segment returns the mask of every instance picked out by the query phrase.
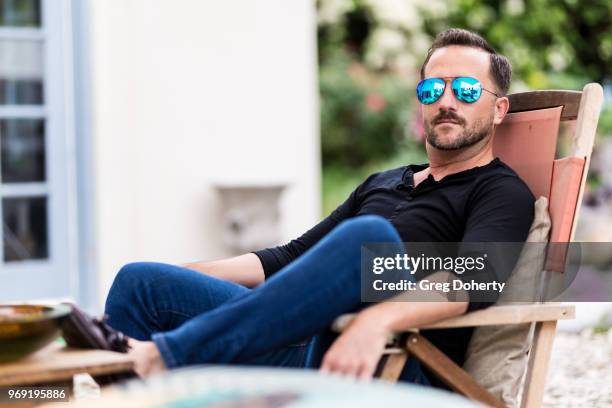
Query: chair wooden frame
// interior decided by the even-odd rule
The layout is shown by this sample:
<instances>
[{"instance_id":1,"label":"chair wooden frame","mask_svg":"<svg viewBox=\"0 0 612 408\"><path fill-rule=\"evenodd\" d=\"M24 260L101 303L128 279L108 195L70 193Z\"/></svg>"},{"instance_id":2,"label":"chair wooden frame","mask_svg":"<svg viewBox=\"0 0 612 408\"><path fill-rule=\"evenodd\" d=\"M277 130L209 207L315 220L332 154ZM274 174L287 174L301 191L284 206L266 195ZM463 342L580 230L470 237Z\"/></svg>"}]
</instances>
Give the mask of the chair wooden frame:
<instances>
[{"instance_id":1,"label":"chair wooden frame","mask_svg":"<svg viewBox=\"0 0 612 408\"><path fill-rule=\"evenodd\" d=\"M401 336L403 340L399 347L387 350L388 355L380 376L383 380L396 382L409 355L414 356L434 373L452 389L469 398L494 407L505 407L502 402L474 380L469 374L418 333L418 329L471 327L528 323L536 324L524 379L521 406L527 408L539 407L542 402L548 366L558 320L575 318L575 309L573 305L537 303L521 305L498 305L440 321L418 328ZM580 206L585 186L600 111L603 99L603 90L599 84L593 83L586 85L582 91L565 91L559 90L526 92L510 95L510 113L529 111L562 106L561 121L576 120L574 138L570 155L584 159L585 163L572 222L569 241L573 241ZM333 329L341 332L350 322L355 315L343 315L334 322Z\"/></svg>"}]
</instances>

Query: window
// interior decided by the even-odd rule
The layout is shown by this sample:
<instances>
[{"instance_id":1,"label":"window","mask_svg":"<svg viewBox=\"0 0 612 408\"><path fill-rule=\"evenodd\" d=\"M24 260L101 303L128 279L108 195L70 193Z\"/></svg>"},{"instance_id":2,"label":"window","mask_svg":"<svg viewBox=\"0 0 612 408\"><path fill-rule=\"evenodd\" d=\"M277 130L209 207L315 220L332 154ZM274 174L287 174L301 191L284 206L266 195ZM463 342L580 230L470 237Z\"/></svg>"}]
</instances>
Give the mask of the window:
<instances>
[{"instance_id":1,"label":"window","mask_svg":"<svg viewBox=\"0 0 612 408\"><path fill-rule=\"evenodd\" d=\"M74 256L70 239L75 228L73 194L74 186L69 177L73 160L69 148L72 135L70 123L71 103L71 78L67 71L71 64L67 59L69 45L69 2L65 0L0 0L0 217L2 221L0 255L0 301L71 295Z\"/></svg>"}]
</instances>

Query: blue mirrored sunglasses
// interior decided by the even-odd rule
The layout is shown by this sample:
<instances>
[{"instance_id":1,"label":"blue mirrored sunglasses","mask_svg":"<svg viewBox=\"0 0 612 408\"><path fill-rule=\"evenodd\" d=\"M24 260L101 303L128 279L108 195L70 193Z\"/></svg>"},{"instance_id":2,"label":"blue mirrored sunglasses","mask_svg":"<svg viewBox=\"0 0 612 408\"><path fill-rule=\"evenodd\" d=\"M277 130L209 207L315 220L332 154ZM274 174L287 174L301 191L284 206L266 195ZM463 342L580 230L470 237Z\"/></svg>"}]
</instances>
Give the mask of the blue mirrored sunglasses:
<instances>
[{"instance_id":1,"label":"blue mirrored sunglasses","mask_svg":"<svg viewBox=\"0 0 612 408\"><path fill-rule=\"evenodd\" d=\"M484 88L481 83L477 79L470 77L456 77L452 78L429 78L422 80L418 83L416 91L418 99L421 103L426 105L434 103L439 100L445 91L447 80L452 79L451 86L454 95L459 101L467 103L473 103L479 100L483 90L499 97L497 94Z\"/></svg>"}]
</instances>

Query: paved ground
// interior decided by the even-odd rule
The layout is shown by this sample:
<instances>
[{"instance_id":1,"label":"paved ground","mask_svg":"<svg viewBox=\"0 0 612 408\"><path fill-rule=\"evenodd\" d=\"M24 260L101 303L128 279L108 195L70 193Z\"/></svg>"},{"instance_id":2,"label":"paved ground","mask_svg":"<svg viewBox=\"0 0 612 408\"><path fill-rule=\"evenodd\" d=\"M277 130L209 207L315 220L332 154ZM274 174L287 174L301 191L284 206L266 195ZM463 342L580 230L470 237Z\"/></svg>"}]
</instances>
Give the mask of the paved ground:
<instances>
[{"instance_id":1,"label":"paved ground","mask_svg":"<svg viewBox=\"0 0 612 408\"><path fill-rule=\"evenodd\" d=\"M588 328L579 334L563 332L558 332L556 337L552 355L543 407L557 408L566 407L612 407L612 330L605 334L594 334Z\"/></svg>"}]
</instances>

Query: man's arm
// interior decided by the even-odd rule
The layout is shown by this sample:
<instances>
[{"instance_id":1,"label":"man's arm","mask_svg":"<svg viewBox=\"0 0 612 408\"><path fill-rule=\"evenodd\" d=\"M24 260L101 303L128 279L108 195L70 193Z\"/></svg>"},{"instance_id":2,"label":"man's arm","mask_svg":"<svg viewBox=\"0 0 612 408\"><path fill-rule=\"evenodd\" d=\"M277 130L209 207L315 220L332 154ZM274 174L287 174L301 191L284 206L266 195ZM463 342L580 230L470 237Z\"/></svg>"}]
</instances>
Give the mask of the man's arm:
<instances>
[{"instance_id":1,"label":"man's arm","mask_svg":"<svg viewBox=\"0 0 612 408\"><path fill-rule=\"evenodd\" d=\"M465 313L468 308L468 296L464 290L445 292L415 290L400 296L404 301L390 301L377 304L362 310L325 354L321 368L321 372L331 372L363 378L371 378L382 355L387 341L391 334L420 326ZM453 276L444 270L431 275L427 278L433 282L445 282ZM410 301L411 297L421 301ZM454 299L459 301L448 301Z\"/></svg>"},{"instance_id":2,"label":"man's arm","mask_svg":"<svg viewBox=\"0 0 612 408\"><path fill-rule=\"evenodd\" d=\"M362 311L339 338L337 338L325 355L321 367L321 372L330 372L367 379L373 376L378 363L383 354L385 346L389 337L392 333L397 332L450 317L463 314L467 310L468 302L460 302L430 303L424 302L385 302Z\"/></svg>"},{"instance_id":3,"label":"man's arm","mask_svg":"<svg viewBox=\"0 0 612 408\"><path fill-rule=\"evenodd\" d=\"M339 206L328 216L298 238L291 241L287 244L250 253L231 258L214 261L203 261L185 264L184 267L212 276L237 283L247 287L254 287L260 284L267 278L294 260L315 244L342 221L356 215L358 204L359 191L365 183L377 174L374 174L352 192L344 203Z\"/></svg>"},{"instance_id":4,"label":"man's arm","mask_svg":"<svg viewBox=\"0 0 612 408\"><path fill-rule=\"evenodd\" d=\"M187 268L221 279L230 281L248 287L254 287L264 282L264 280L294 260L311 247L343 220L352 216L351 210L353 206L354 194L351 194L348 200L331 214L301 236L284 245L268 248L234 257L215 261L202 261L181 265Z\"/></svg>"},{"instance_id":5,"label":"man's arm","mask_svg":"<svg viewBox=\"0 0 612 408\"><path fill-rule=\"evenodd\" d=\"M461 302L384 302L365 310L357 316L367 324L379 323L389 333L401 332L413 328L421 326L455 316L464 314L468 306L468 302L465 301Z\"/></svg>"},{"instance_id":6,"label":"man's arm","mask_svg":"<svg viewBox=\"0 0 612 408\"><path fill-rule=\"evenodd\" d=\"M264 280L298 257L317 242L344 219L349 218L352 214L350 210L354 199L352 194L350 198L330 215L298 238L285 245L266 249L230 258L213 261L202 261L184 264L184 267L221 279L230 281L248 287L254 287L264 282Z\"/></svg>"},{"instance_id":7,"label":"man's arm","mask_svg":"<svg viewBox=\"0 0 612 408\"><path fill-rule=\"evenodd\" d=\"M258 257L253 252L235 257L213 261L203 261L185 264L183 266L192 270L221 279L229 281L248 287L254 287L262 283L265 278L263 267Z\"/></svg>"}]
</instances>

